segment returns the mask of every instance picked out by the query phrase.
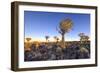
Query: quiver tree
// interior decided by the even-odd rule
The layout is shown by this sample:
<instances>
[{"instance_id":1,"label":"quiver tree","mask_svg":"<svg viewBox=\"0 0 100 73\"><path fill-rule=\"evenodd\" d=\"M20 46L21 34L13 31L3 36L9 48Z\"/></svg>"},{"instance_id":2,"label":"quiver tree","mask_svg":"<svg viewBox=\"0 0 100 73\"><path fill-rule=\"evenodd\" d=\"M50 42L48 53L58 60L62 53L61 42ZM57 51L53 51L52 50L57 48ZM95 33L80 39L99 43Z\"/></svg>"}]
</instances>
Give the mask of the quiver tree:
<instances>
[{"instance_id":1,"label":"quiver tree","mask_svg":"<svg viewBox=\"0 0 100 73\"><path fill-rule=\"evenodd\" d=\"M47 44L49 40L48 41L49 37L50 36L45 36L45 37Z\"/></svg>"},{"instance_id":2,"label":"quiver tree","mask_svg":"<svg viewBox=\"0 0 100 73\"><path fill-rule=\"evenodd\" d=\"M89 38L90 37L86 35L83 33L79 33L80 39L80 43L83 44L84 42L88 42Z\"/></svg>"},{"instance_id":3,"label":"quiver tree","mask_svg":"<svg viewBox=\"0 0 100 73\"><path fill-rule=\"evenodd\" d=\"M28 43L31 39L32 38L26 38L26 39Z\"/></svg>"},{"instance_id":4,"label":"quiver tree","mask_svg":"<svg viewBox=\"0 0 100 73\"><path fill-rule=\"evenodd\" d=\"M31 38L25 38L26 40L24 48L25 46L25 50L30 50L31 43L30 42Z\"/></svg>"},{"instance_id":5,"label":"quiver tree","mask_svg":"<svg viewBox=\"0 0 100 73\"><path fill-rule=\"evenodd\" d=\"M62 39L61 46L63 48L65 48L65 34L69 32L71 29L73 25L73 23L71 19L67 18L67 19L62 20L60 23L58 32L62 35Z\"/></svg>"},{"instance_id":6,"label":"quiver tree","mask_svg":"<svg viewBox=\"0 0 100 73\"><path fill-rule=\"evenodd\" d=\"M59 40L59 38L57 36L54 36L54 38L56 41L57 44Z\"/></svg>"}]
</instances>

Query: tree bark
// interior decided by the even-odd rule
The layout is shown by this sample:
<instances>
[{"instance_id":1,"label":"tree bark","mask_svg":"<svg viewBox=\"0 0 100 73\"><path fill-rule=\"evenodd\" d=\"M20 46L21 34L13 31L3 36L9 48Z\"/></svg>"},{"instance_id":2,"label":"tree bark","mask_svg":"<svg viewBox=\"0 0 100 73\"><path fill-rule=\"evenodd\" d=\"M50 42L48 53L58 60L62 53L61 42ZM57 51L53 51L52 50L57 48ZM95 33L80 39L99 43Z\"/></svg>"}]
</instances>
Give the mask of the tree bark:
<instances>
[{"instance_id":1,"label":"tree bark","mask_svg":"<svg viewBox=\"0 0 100 73\"><path fill-rule=\"evenodd\" d=\"M63 32L62 37L62 48L65 48L65 36L64 38L65 34Z\"/></svg>"}]
</instances>

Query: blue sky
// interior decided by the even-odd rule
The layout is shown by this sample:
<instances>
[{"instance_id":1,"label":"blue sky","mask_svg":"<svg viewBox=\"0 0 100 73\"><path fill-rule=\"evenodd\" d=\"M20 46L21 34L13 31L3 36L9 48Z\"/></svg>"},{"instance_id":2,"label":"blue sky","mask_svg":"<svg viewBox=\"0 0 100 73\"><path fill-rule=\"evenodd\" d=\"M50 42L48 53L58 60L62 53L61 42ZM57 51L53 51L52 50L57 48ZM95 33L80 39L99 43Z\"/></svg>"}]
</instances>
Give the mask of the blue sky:
<instances>
[{"instance_id":1,"label":"blue sky","mask_svg":"<svg viewBox=\"0 0 100 73\"><path fill-rule=\"evenodd\" d=\"M37 11L39 12L35 11L24 11L24 25L25 29L24 27L25 33L25 38L28 37L34 38L33 39L38 41L39 40L37 39L42 40L40 39L45 40L45 36L47 35L51 37L52 39L55 35L56 36L62 37L61 36L56 29L58 26L59 28L59 24L61 21L62 20L66 18L70 18L71 19L73 23L73 27L71 31L68 33L66 33L65 38L65 40L78 40L79 38L78 34L81 32L85 33L86 35L90 36L90 14L86 14L72 13L62 13L58 12L60 13L56 12L41 12Z\"/></svg>"}]
</instances>

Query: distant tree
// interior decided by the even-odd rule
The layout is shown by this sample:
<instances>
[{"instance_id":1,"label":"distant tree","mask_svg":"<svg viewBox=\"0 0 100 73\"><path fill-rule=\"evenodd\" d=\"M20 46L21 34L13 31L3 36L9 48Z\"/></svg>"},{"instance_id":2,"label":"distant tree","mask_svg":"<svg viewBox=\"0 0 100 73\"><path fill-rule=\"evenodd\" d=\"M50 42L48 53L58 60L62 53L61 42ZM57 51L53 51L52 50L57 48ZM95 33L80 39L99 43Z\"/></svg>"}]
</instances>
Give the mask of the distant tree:
<instances>
[{"instance_id":1,"label":"distant tree","mask_svg":"<svg viewBox=\"0 0 100 73\"><path fill-rule=\"evenodd\" d=\"M59 38L56 36L54 36L54 38L58 44Z\"/></svg>"},{"instance_id":2,"label":"distant tree","mask_svg":"<svg viewBox=\"0 0 100 73\"><path fill-rule=\"evenodd\" d=\"M50 37L49 36L45 36L46 40L47 43L48 41L48 40Z\"/></svg>"},{"instance_id":3,"label":"distant tree","mask_svg":"<svg viewBox=\"0 0 100 73\"><path fill-rule=\"evenodd\" d=\"M80 39L81 44L83 44L83 43L88 41L89 40L89 36L88 36L83 33L79 33Z\"/></svg>"},{"instance_id":4,"label":"distant tree","mask_svg":"<svg viewBox=\"0 0 100 73\"><path fill-rule=\"evenodd\" d=\"M83 43L83 39L82 38L86 35L83 33L79 33L80 41L81 45Z\"/></svg>"},{"instance_id":5,"label":"distant tree","mask_svg":"<svg viewBox=\"0 0 100 73\"><path fill-rule=\"evenodd\" d=\"M32 38L26 38L26 39L28 43L31 39Z\"/></svg>"},{"instance_id":6,"label":"distant tree","mask_svg":"<svg viewBox=\"0 0 100 73\"><path fill-rule=\"evenodd\" d=\"M31 43L29 41L32 39L30 38L26 38L27 43L26 41L24 48L25 46L25 50L31 50L30 45L31 47Z\"/></svg>"}]
</instances>

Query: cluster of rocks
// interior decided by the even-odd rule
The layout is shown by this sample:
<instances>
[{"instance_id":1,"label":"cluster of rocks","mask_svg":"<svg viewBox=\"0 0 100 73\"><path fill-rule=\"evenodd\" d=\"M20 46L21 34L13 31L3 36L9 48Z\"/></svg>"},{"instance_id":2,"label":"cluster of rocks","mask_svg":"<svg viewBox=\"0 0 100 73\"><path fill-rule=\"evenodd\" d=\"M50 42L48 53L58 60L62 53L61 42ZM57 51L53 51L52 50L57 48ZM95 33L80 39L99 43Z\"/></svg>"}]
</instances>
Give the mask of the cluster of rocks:
<instances>
[{"instance_id":1,"label":"cluster of rocks","mask_svg":"<svg viewBox=\"0 0 100 73\"><path fill-rule=\"evenodd\" d=\"M90 44L86 44L80 47L81 46L75 45L73 44L65 48L64 49L59 46L55 44L51 45L40 45L39 47L35 47L34 43L30 48L32 49L30 50L26 50L24 53L24 60L27 61L40 61L55 60L63 60L67 59L65 60L70 59L85 59L90 58Z\"/></svg>"}]
</instances>

